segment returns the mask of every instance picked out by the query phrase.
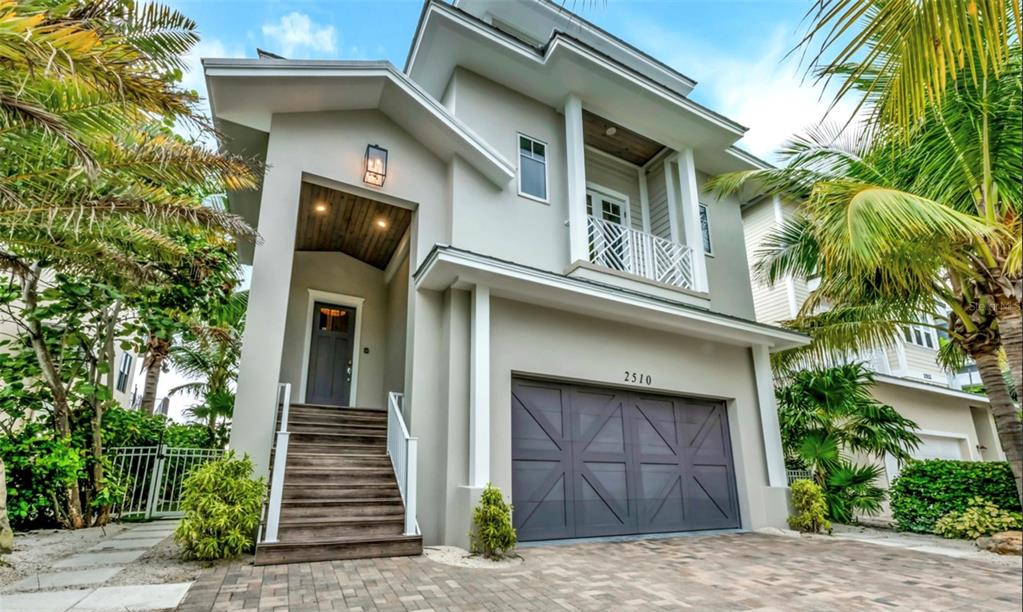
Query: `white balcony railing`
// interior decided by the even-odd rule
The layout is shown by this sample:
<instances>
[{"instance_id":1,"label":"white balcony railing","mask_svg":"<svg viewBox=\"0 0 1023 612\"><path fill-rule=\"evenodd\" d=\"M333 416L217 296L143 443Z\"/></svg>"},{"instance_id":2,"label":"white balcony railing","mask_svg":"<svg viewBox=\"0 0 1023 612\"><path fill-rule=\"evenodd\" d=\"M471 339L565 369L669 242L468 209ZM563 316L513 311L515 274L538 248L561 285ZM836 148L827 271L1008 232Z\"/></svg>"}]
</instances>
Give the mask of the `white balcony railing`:
<instances>
[{"instance_id":1,"label":"white balcony railing","mask_svg":"<svg viewBox=\"0 0 1023 612\"><path fill-rule=\"evenodd\" d=\"M270 493L268 502L265 507L264 530L259 543L274 543L278 541L280 514L283 496L283 491L290 433L288 429L291 388L290 383L279 383L275 400L275 408L273 412L273 440L271 444L273 448L271 471Z\"/></svg>"},{"instance_id":2,"label":"white balcony railing","mask_svg":"<svg viewBox=\"0 0 1023 612\"><path fill-rule=\"evenodd\" d=\"M403 394L390 391L388 399L387 452L391 459L398 486L405 508L405 518L404 535L418 535L419 531L416 516L417 447L418 439L410 436L402 413Z\"/></svg>"},{"instance_id":3,"label":"white balcony railing","mask_svg":"<svg viewBox=\"0 0 1023 612\"><path fill-rule=\"evenodd\" d=\"M612 222L587 215L587 230L591 262L614 270L631 273L654 281L688 289L694 289L693 255L690 247Z\"/></svg>"}]
</instances>

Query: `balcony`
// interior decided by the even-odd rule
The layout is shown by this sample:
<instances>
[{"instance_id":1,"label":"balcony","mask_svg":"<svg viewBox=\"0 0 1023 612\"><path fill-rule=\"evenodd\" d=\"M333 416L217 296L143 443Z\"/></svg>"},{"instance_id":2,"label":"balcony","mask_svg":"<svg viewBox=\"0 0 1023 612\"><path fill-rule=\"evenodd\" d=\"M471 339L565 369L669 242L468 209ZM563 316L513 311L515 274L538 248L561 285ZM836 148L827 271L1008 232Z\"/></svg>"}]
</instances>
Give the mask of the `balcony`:
<instances>
[{"instance_id":1,"label":"balcony","mask_svg":"<svg viewBox=\"0 0 1023 612\"><path fill-rule=\"evenodd\" d=\"M693 255L691 247L590 215L586 219L590 262L611 269L639 276L652 281L690 290L694 289Z\"/></svg>"}]
</instances>

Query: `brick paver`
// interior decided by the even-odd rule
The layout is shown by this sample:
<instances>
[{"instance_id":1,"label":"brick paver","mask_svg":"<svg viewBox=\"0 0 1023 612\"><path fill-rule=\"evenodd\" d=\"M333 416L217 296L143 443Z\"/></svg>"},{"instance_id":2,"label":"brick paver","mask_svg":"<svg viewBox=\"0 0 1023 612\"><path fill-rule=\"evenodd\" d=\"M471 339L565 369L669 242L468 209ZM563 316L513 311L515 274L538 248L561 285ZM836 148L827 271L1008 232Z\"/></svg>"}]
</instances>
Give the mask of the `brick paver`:
<instances>
[{"instance_id":1,"label":"brick paver","mask_svg":"<svg viewBox=\"0 0 1023 612\"><path fill-rule=\"evenodd\" d=\"M474 569L451 567L420 557L308 563L261 567L238 563L209 570L196 582L178 610L184 612L293 610L659 610L848 610L901 608L916 610L1021 610L1021 569L851 541L786 538L749 533L623 542L603 542L522 548L523 563L511 569Z\"/></svg>"}]
</instances>

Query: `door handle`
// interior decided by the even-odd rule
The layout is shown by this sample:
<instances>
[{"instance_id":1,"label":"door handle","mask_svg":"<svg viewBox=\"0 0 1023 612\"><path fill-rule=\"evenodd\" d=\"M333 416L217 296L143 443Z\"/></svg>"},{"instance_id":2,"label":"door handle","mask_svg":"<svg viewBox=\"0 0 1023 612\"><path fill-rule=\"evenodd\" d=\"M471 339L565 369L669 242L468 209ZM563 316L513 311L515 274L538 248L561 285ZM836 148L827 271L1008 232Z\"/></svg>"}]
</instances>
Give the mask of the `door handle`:
<instances>
[{"instance_id":1,"label":"door handle","mask_svg":"<svg viewBox=\"0 0 1023 612\"><path fill-rule=\"evenodd\" d=\"M352 360L349 360L347 364L346 371L346 382L350 383L352 379Z\"/></svg>"}]
</instances>

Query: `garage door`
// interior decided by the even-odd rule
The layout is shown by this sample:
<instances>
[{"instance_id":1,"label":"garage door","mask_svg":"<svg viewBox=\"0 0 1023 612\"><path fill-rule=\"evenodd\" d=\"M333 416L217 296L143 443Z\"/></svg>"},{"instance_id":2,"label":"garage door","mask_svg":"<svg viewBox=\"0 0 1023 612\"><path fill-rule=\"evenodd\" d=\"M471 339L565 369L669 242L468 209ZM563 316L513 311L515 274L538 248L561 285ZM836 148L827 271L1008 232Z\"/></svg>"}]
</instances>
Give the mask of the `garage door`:
<instances>
[{"instance_id":1,"label":"garage door","mask_svg":"<svg viewBox=\"0 0 1023 612\"><path fill-rule=\"evenodd\" d=\"M722 403L576 385L515 379L512 386L512 440L514 524L522 541L532 540L728 528L739 527L734 474L726 411Z\"/></svg>"}]
</instances>

